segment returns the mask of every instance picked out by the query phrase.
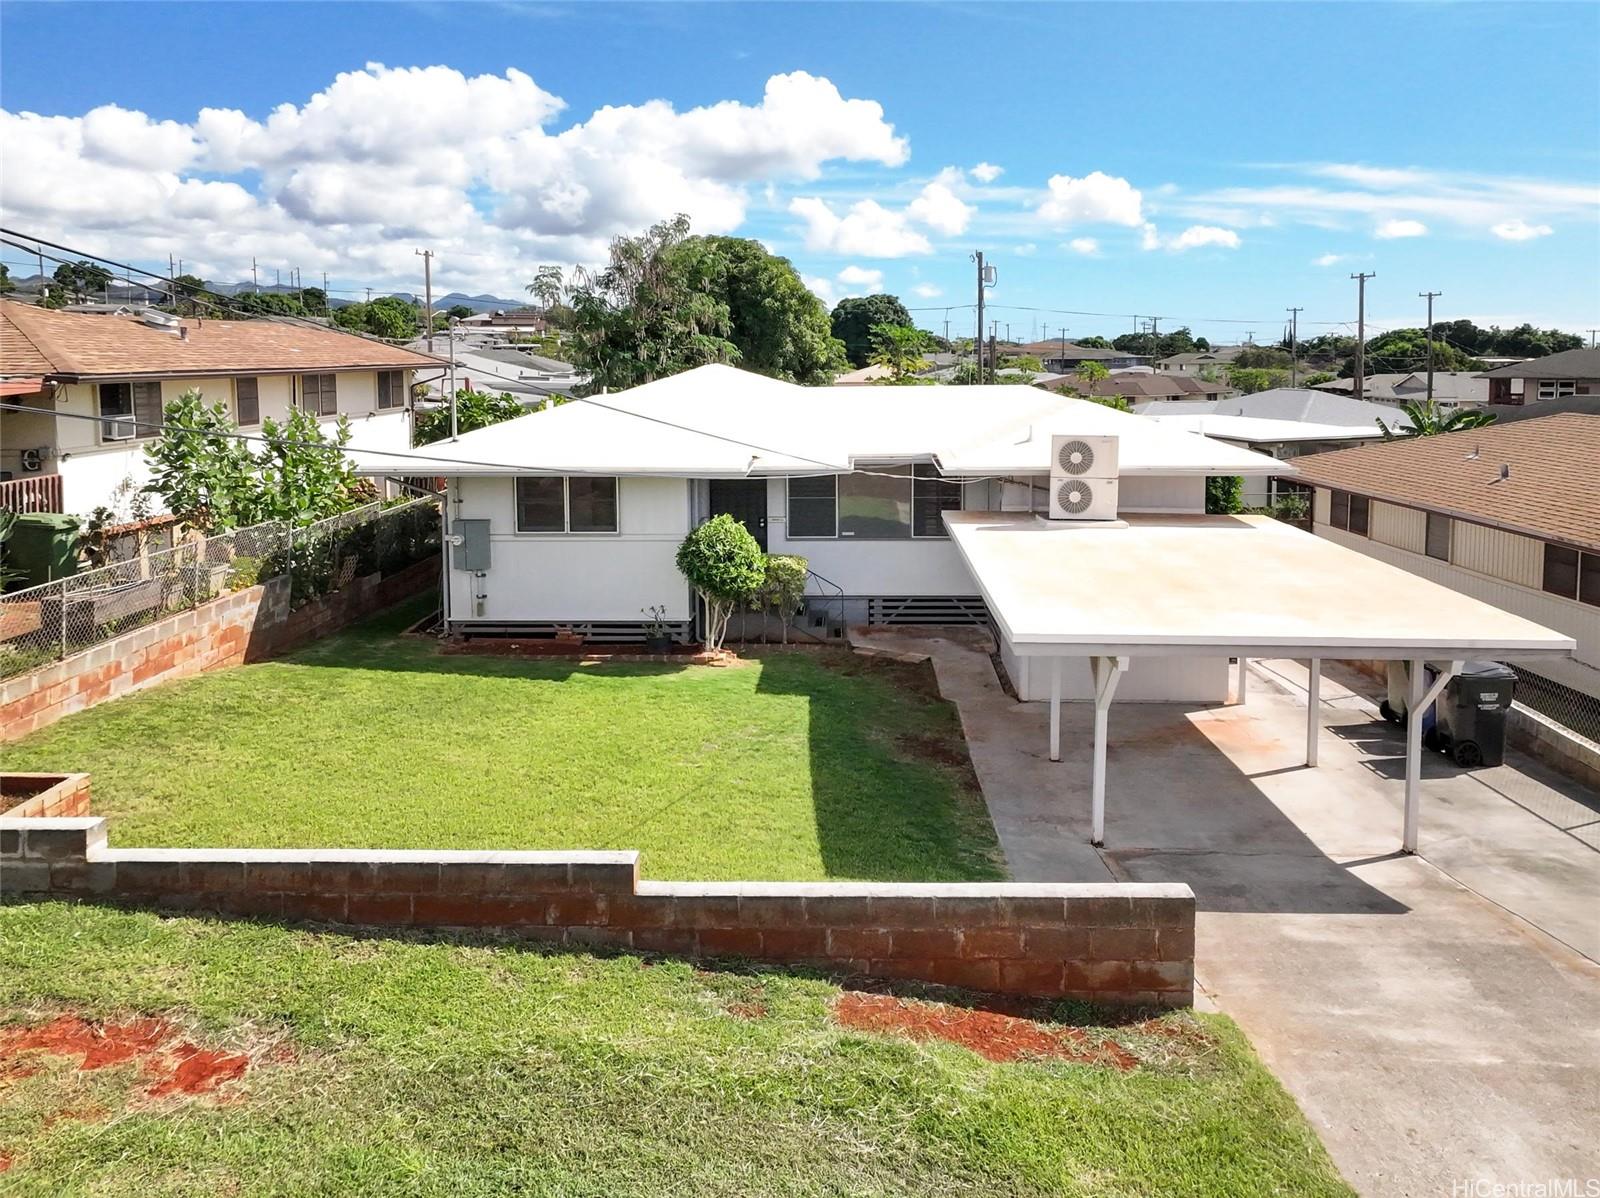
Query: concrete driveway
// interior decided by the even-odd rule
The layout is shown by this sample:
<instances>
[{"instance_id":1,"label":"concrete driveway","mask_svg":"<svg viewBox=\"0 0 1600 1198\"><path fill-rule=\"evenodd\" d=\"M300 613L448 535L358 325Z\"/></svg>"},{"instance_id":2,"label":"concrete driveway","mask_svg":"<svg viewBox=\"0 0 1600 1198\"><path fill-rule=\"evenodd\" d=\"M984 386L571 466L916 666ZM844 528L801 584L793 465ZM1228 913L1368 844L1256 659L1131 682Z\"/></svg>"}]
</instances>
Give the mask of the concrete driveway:
<instances>
[{"instance_id":1,"label":"concrete driveway","mask_svg":"<svg viewBox=\"0 0 1600 1198\"><path fill-rule=\"evenodd\" d=\"M1204 996L1235 1018L1314 1124L1345 1176L1365 1195L1449 1195L1474 1182L1507 1185L1600 1175L1600 854L1593 843L1600 798L1519 756L1497 769L1467 773L1430 754L1426 760L1419 857L1399 855L1403 736L1333 670L1323 683L1321 765L1304 768L1304 670L1292 662L1254 663L1244 706L1116 705L1111 717L1105 850L1088 846L1090 713L1085 704L1066 705L1063 762L1047 761L1045 705L1015 703L1002 691L982 642L969 633L871 633L855 642L893 652L931 654L943 691L960 709L976 769L1013 873L1024 879L1184 881L1198 896L1197 971Z\"/></svg>"}]
</instances>

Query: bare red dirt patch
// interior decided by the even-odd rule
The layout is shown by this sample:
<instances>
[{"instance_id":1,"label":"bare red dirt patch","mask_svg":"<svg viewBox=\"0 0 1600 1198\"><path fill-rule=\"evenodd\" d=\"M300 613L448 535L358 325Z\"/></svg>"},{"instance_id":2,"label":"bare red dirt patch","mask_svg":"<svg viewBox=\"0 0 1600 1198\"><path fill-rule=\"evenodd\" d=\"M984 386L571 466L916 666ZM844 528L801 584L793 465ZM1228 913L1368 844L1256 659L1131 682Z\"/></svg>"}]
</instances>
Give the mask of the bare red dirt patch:
<instances>
[{"instance_id":1,"label":"bare red dirt patch","mask_svg":"<svg viewBox=\"0 0 1600 1198\"><path fill-rule=\"evenodd\" d=\"M1110 1040L1094 1040L1079 1029L1044 1024L1019 1016L937 1002L903 999L890 995L846 991L834 1003L833 1016L841 1025L858 1030L901 1035L920 1041L937 1039L962 1046L993 1062L1013 1062L1025 1059L1057 1059L1127 1071L1139 1065L1136 1056Z\"/></svg>"},{"instance_id":2,"label":"bare red dirt patch","mask_svg":"<svg viewBox=\"0 0 1600 1198\"><path fill-rule=\"evenodd\" d=\"M29 1055L40 1053L79 1058L78 1070L86 1072L135 1061L147 1083L142 1096L149 1098L207 1094L244 1076L250 1065L249 1055L201 1048L184 1039L173 1025L157 1019L141 1018L122 1023L102 1023L62 1014L46 1023L0 1030L0 1076L25 1077L38 1071L36 1060Z\"/></svg>"}]
</instances>

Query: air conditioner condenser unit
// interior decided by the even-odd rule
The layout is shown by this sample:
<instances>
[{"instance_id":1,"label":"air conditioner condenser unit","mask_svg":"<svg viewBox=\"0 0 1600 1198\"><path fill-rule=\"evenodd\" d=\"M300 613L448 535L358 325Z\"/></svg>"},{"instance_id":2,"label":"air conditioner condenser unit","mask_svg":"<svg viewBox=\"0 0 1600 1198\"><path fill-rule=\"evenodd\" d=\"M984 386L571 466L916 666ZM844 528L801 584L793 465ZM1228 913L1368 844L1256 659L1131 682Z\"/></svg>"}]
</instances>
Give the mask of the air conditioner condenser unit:
<instances>
[{"instance_id":1,"label":"air conditioner condenser unit","mask_svg":"<svg viewBox=\"0 0 1600 1198\"><path fill-rule=\"evenodd\" d=\"M1107 521L1116 519L1118 510L1118 439L1114 436L1080 436L1057 434L1052 437L1052 455L1050 481L1049 516L1052 520Z\"/></svg>"}]
</instances>

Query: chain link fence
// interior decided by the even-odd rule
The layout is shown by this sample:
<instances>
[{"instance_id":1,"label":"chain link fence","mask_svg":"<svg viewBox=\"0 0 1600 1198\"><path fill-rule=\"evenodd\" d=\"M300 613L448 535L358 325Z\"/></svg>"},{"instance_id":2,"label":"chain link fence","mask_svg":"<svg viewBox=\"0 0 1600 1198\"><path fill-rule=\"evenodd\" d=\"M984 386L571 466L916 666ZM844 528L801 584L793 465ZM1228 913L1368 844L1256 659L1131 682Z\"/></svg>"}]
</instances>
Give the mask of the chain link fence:
<instances>
[{"instance_id":1,"label":"chain link fence","mask_svg":"<svg viewBox=\"0 0 1600 1198\"><path fill-rule=\"evenodd\" d=\"M372 573L388 575L440 551L437 501L426 498L391 507L375 504L297 529L283 522L271 522L193 540L31 588L0 595L0 679L22 674L159 620L195 608L215 598L282 575L290 578L291 606L298 607Z\"/></svg>"},{"instance_id":2,"label":"chain link fence","mask_svg":"<svg viewBox=\"0 0 1600 1198\"><path fill-rule=\"evenodd\" d=\"M1515 701L1592 742L1600 743L1600 698L1543 676L1514 661L1512 667L1516 673Z\"/></svg>"}]
</instances>

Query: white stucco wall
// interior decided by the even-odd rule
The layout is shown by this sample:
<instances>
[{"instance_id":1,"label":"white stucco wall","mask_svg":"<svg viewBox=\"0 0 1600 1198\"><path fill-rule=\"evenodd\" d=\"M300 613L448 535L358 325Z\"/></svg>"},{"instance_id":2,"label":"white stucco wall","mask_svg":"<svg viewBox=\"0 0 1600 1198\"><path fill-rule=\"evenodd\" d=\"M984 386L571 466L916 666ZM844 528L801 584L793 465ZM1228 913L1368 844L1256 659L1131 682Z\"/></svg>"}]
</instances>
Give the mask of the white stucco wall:
<instances>
[{"instance_id":1,"label":"white stucco wall","mask_svg":"<svg viewBox=\"0 0 1600 1198\"><path fill-rule=\"evenodd\" d=\"M96 384L76 383L57 387L55 411L72 415L54 420L53 444L56 456L45 465L63 476L63 506L69 514L86 515L97 507L111 502L112 493L128 478L141 487L150 479L142 449L149 439L101 442L99 422L75 417L98 415ZM410 441L410 414L405 408L377 409L377 374L369 370L338 374L338 413L349 419L352 448L387 450L408 448ZM161 379L162 403L170 403L189 390L199 390L206 403L222 402L236 417L235 386L233 378ZM287 418L293 403L295 377L288 375L257 376L260 416L280 422ZM337 424L336 415L318 422L330 433ZM259 423L241 428L246 434L259 432ZM152 498L152 510L161 510L160 503Z\"/></svg>"},{"instance_id":2,"label":"white stucco wall","mask_svg":"<svg viewBox=\"0 0 1600 1198\"><path fill-rule=\"evenodd\" d=\"M691 618L690 592L675 563L676 550L689 528L689 483L683 479L621 478L618 483L619 534L525 534L516 532L514 479L508 478L452 480L451 519L489 519L492 567L481 577L451 568L451 622L510 622L641 621L643 607L665 606L669 621Z\"/></svg>"}]
</instances>

